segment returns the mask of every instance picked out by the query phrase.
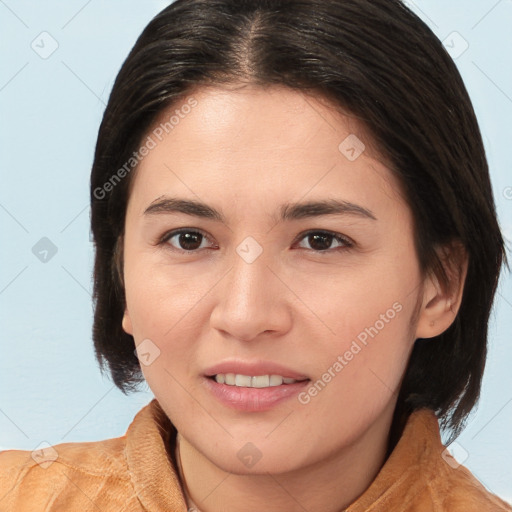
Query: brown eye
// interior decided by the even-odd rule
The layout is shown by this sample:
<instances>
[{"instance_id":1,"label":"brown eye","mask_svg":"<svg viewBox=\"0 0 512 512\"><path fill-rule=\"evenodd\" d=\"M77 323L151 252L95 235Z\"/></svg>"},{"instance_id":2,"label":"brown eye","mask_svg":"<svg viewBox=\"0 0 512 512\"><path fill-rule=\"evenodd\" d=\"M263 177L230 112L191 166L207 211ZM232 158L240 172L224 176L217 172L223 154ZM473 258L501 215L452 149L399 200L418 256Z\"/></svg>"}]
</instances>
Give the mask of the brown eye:
<instances>
[{"instance_id":1,"label":"brown eye","mask_svg":"<svg viewBox=\"0 0 512 512\"><path fill-rule=\"evenodd\" d=\"M194 252L204 247L203 242L208 240L204 234L198 231L181 229L183 230L174 231L166 235L162 241L170 245L174 249L190 252Z\"/></svg>"},{"instance_id":2,"label":"brown eye","mask_svg":"<svg viewBox=\"0 0 512 512\"><path fill-rule=\"evenodd\" d=\"M340 249L352 247L353 243L348 239L339 234L323 231L310 231L310 232L303 234L300 240L307 240L312 250L316 252L324 252L333 249ZM339 244L333 247L332 246L333 242Z\"/></svg>"}]
</instances>

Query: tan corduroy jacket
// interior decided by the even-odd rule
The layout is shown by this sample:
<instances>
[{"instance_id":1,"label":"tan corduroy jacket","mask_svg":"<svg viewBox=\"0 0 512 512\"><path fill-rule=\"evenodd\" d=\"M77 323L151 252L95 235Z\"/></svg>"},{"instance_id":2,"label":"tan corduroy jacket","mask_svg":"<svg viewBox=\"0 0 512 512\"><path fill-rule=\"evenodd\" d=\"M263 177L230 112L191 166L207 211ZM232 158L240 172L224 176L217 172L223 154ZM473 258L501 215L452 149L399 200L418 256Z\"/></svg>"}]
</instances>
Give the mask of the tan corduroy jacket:
<instances>
[{"instance_id":1,"label":"tan corduroy jacket","mask_svg":"<svg viewBox=\"0 0 512 512\"><path fill-rule=\"evenodd\" d=\"M0 451L0 512L39 512L60 511L83 512L140 512L186 512L187 508L174 459L176 430L155 399L138 412L124 436L97 442L64 443L35 452L20 450ZM459 512L512 511L512 507L482 486L468 470L447 456L440 439L438 421L432 411L425 409L412 414L396 447L368 489L348 508L347 512L381 511L404 512Z\"/></svg>"}]
</instances>

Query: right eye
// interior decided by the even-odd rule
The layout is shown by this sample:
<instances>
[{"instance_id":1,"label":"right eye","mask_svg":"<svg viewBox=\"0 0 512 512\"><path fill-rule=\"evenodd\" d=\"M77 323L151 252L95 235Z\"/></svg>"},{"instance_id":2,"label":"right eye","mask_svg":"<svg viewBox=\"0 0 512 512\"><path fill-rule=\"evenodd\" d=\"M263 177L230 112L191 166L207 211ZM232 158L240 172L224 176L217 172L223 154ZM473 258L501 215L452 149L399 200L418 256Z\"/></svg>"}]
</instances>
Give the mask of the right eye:
<instances>
[{"instance_id":1,"label":"right eye","mask_svg":"<svg viewBox=\"0 0 512 512\"><path fill-rule=\"evenodd\" d=\"M210 240L208 236L200 230L187 228L183 228L171 231L163 236L160 243L170 245L173 250L189 253L198 252L198 249L206 248L205 247L202 242Z\"/></svg>"}]
</instances>

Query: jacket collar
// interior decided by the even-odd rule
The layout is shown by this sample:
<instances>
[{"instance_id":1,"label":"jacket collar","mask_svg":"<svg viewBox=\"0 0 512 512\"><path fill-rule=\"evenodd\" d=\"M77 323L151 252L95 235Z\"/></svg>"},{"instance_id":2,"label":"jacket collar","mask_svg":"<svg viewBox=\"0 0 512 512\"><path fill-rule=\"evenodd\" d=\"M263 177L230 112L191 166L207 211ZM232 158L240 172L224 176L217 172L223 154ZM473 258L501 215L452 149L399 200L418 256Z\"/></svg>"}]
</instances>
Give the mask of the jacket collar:
<instances>
[{"instance_id":1,"label":"jacket collar","mask_svg":"<svg viewBox=\"0 0 512 512\"><path fill-rule=\"evenodd\" d=\"M174 452L177 431L155 398L138 413L128 428L125 453L130 474L136 493L147 512L155 512L163 510L186 511L187 507L179 478ZM419 469L436 453L442 451L443 447L440 437L438 421L434 412L428 409L422 409L412 413L395 448L367 490L353 503L348 507L347 512L363 512L369 510L388 510L386 504L401 493L405 485L409 495L414 495L414 487L421 485L421 480L418 476Z\"/></svg>"},{"instance_id":2,"label":"jacket collar","mask_svg":"<svg viewBox=\"0 0 512 512\"><path fill-rule=\"evenodd\" d=\"M173 512L186 511L187 507L179 479L176 463L173 456L174 452L177 431L155 398L148 405L138 412L127 431L126 453L125 453L130 474L135 491L144 508L149 512L168 510Z\"/></svg>"}]
</instances>

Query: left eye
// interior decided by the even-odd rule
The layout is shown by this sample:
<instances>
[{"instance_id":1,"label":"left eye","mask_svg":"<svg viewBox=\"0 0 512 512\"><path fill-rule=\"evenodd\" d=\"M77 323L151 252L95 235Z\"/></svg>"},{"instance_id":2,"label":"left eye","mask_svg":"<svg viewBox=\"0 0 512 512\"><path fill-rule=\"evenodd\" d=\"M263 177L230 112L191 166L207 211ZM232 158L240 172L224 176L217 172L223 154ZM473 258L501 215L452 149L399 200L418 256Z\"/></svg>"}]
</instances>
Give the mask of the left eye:
<instances>
[{"instance_id":1,"label":"left eye","mask_svg":"<svg viewBox=\"0 0 512 512\"><path fill-rule=\"evenodd\" d=\"M334 233L323 231L311 231L304 234L297 240L307 240L314 252L325 252L331 249L340 249L352 247L353 243L347 238L341 235ZM337 247L332 248L331 245L333 241L339 244Z\"/></svg>"}]
</instances>

